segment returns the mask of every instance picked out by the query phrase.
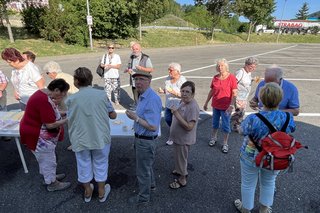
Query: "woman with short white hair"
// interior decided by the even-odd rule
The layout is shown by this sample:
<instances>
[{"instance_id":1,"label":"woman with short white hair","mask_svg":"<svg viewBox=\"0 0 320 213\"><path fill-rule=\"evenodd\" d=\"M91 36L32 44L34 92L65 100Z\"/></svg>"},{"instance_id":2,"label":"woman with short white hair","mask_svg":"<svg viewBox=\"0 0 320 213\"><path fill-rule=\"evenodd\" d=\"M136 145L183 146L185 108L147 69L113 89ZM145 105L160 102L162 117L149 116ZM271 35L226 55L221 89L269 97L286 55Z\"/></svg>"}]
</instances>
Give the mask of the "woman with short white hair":
<instances>
[{"instance_id":1,"label":"woman with short white hair","mask_svg":"<svg viewBox=\"0 0 320 213\"><path fill-rule=\"evenodd\" d=\"M57 62L53 61L49 61L44 65L43 70L49 77L49 78L54 79L60 78L65 80L70 86L70 88L68 92L69 94L73 94L77 92L78 92L78 88L75 87L74 83L73 76L67 73L62 72L60 65Z\"/></svg>"},{"instance_id":2,"label":"woman with short white hair","mask_svg":"<svg viewBox=\"0 0 320 213\"><path fill-rule=\"evenodd\" d=\"M158 92L162 94L166 94L166 101L165 116L165 120L168 126L170 127L172 122L172 114L171 109L174 105L177 109L178 108L181 100L180 88L185 81L186 83L186 79L185 77L181 75L181 65L178 63L173 62L169 64L168 68L169 74L165 81L165 88L161 88L161 86L158 90ZM173 141L169 138L167 142L165 143L168 145L172 145Z\"/></svg>"}]
</instances>

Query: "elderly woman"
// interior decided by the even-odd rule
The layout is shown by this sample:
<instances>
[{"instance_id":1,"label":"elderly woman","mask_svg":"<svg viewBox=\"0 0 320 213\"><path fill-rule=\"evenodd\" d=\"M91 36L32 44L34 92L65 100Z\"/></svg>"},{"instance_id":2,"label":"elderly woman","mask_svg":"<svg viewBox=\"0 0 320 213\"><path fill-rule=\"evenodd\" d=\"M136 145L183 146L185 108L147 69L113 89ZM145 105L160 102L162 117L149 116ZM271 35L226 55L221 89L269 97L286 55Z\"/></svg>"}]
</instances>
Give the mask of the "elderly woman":
<instances>
[{"instance_id":1,"label":"elderly woman","mask_svg":"<svg viewBox=\"0 0 320 213\"><path fill-rule=\"evenodd\" d=\"M43 89L45 83L44 79L41 75L36 65L29 61L24 59L20 52L14 48L6 48L1 55L3 60L5 60L10 66L14 68L12 71L11 81L14 87L14 95L16 99L20 102L20 106L21 110L25 110L26 105L30 96L34 93L39 89Z\"/></svg>"},{"instance_id":2,"label":"elderly woman","mask_svg":"<svg viewBox=\"0 0 320 213\"><path fill-rule=\"evenodd\" d=\"M211 88L208 94L206 101L204 105L204 110L208 110L207 109L208 102L212 99L212 103L211 105L213 109L213 126L211 139L209 142L209 146L214 146L217 140L217 136L220 120L221 117L222 123L222 129L224 133L223 145L221 149L223 153L227 153L229 148L228 145L228 138L231 131L230 124L230 117L232 111L234 107L235 101L237 94L237 81L234 75L229 72L229 68L228 63L226 59L218 59L216 65L216 71L219 73L213 77L210 88Z\"/></svg>"},{"instance_id":3,"label":"elderly woman","mask_svg":"<svg viewBox=\"0 0 320 213\"><path fill-rule=\"evenodd\" d=\"M236 71L235 75L237 79L238 89L237 98L236 96L235 112L232 114L231 119L231 127L233 131L238 131L238 130L243 119L245 113L245 109L247 105L247 100L251 90L251 86L253 79L251 75L251 74L256 68L258 64L258 60L254 57L250 57L245 60L245 64L244 67ZM256 78L254 79L258 79L260 78Z\"/></svg>"},{"instance_id":4,"label":"elderly woman","mask_svg":"<svg viewBox=\"0 0 320 213\"><path fill-rule=\"evenodd\" d=\"M51 192L68 188L71 184L68 182L60 182L59 180L65 177L65 174L56 175L56 169L57 165L56 160L55 150L58 140L62 140L64 132L63 129L63 124L67 122L67 120L62 118L58 110L57 106L65 96L70 86L62 79L56 79L49 84L47 89L38 90L31 96L27 104L25 113L20 123L20 131L21 143L25 144L33 153L38 161L40 174L42 174L47 185L47 190Z\"/></svg>"},{"instance_id":5,"label":"elderly woman","mask_svg":"<svg viewBox=\"0 0 320 213\"><path fill-rule=\"evenodd\" d=\"M165 88L159 88L158 91L159 93L166 94L166 101L165 116L165 120L168 126L170 127L172 122L172 113L170 107L171 109L174 105L177 109L179 105L181 100L180 88L185 81L186 83L186 79L185 77L181 75L181 65L177 63L171 63L168 68L169 74L165 81ZM172 139L170 137L166 143L168 145L172 145L173 143Z\"/></svg>"},{"instance_id":6,"label":"elderly woman","mask_svg":"<svg viewBox=\"0 0 320 213\"><path fill-rule=\"evenodd\" d=\"M173 119L172 124L170 130L170 136L174 142L174 152L175 168L172 173L180 177L170 184L170 188L177 189L181 187L186 186L187 182L186 178L188 174L187 167L187 162L189 150L191 145L195 144L196 140L196 133L200 109L194 97L195 93L195 85L192 81L187 81L182 84L180 91L181 91L181 103L178 108L173 104L171 108L173 115Z\"/></svg>"},{"instance_id":7,"label":"elderly woman","mask_svg":"<svg viewBox=\"0 0 320 213\"><path fill-rule=\"evenodd\" d=\"M90 202L94 188L94 186L91 182L93 178L94 178L98 185L99 201L104 203L111 189L109 184L105 184L108 176L108 161L111 144L110 128L109 123L109 118L115 119L117 115L110 101L107 97L105 92L91 87L93 78L91 71L88 68L80 67L74 71L74 84L80 91L68 97L66 101L66 105L68 109L68 119L69 137L72 145L72 149L75 153L76 157L78 174L78 181L82 183L85 190L84 197L84 202Z\"/></svg>"},{"instance_id":8,"label":"elderly woman","mask_svg":"<svg viewBox=\"0 0 320 213\"><path fill-rule=\"evenodd\" d=\"M119 106L120 98L120 81L119 70L121 66L121 60L119 55L115 53L115 45L111 43L107 45L107 51L103 56L101 60L100 66L104 69L104 73L103 77L105 81L105 86L104 88L108 98L111 102L111 96L112 92L113 92L115 100L115 104Z\"/></svg>"},{"instance_id":9,"label":"elderly woman","mask_svg":"<svg viewBox=\"0 0 320 213\"><path fill-rule=\"evenodd\" d=\"M49 77L49 78L54 79L60 78L65 80L70 86L70 88L68 92L68 95L78 92L78 88L74 85L74 81L73 76L67 73L62 72L62 71L59 64L57 62L53 61L49 61L44 65L43 70ZM66 100L63 100L60 104L59 106L60 110L66 110L66 107L64 101ZM67 147L67 150L71 151L72 150L72 146L71 145Z\"/></svg>"},{"instance_id":10,"label":"elderly woman","mask_svg":"<svg viewBox=\"0 0 320 213\"><path fill-rule=\"evenodd\" d=\"M73 94L77 92L78 92L78 88L75 87L74 84L73 76L67 73L63 72L62 71L59 64L57 62L53 61L49 61L44 65L43 70L49 77L50 78L54 80L55 79L59 78L64 79L70 86L70 90L69 88L68 94Z\"/></svg>"},{"instance_id":11,"label":"elderly woman","mask_svg":"<svg viewBox=\"0 0 320 213\"><path fill-rule=\"evenodd\" d=\"M236 207L240 212L245 213L250 212L250 210L254 208L254 201L255 191L258 179L260 183L260 194L259 201L261 205L260 210L261 213L266 213L271 212L271 207L273 203L276 178L278 174L278 171L273 171L258 167L256 167L255 161L258 151L252 141L250 141L249 136L251 136L256 142L263 138L269 133L269 129L255 114L251 114L242 122L240 131L245 137L240 152L241 178L241 202L238 198L234 203ZM286 113L279 110L278 108L283 96L283 92L280 86L275 83L268 83L260 89L259 96L263 104L263 109L259 112L277 129L281 129L285 123L286 119ZM293 132L296 127L291 113L290 118L286 131L288 133Z\"/></svg>"}]
</instances>

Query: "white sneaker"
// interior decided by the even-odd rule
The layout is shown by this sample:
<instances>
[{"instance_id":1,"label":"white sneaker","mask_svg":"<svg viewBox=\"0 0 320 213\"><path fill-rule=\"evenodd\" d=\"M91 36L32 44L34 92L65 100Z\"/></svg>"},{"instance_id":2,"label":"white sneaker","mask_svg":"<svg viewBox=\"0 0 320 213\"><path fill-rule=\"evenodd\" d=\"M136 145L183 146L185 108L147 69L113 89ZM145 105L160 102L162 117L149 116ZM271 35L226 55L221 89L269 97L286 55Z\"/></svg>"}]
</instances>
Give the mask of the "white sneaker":
<instances>
[{"instance_id":1,"label":"white sneaker","mask_svg":"<svg viewBox=\"0 0 320 213\"><path fill-rule=\"evenodd\" d=\"M168 145L173 145L173 141L171 140L169 140L165 143Z\"/></svg>"}]
</instances>

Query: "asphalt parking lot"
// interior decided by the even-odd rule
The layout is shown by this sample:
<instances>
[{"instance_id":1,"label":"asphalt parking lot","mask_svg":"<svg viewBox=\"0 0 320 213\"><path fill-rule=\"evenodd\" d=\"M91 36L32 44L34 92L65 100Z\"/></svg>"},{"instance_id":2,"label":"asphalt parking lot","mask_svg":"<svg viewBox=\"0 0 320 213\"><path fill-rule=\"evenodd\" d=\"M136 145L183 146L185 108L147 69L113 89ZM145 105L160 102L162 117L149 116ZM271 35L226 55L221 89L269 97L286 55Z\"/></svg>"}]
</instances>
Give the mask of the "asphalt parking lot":
<instances>
[{"instance_id":1,"label":"asphalt parking lot","mask_svg":"<svg viewBox=\"0 0 320 213\"><path fill-rule=\"evenodd\" d=\"M233 205L233 201L240 197L240 183L239 150L243 137L235 133L231 133L229 145L231 149L228 154L223 154L220 150L220 146L209 147L207 143L210 136L211 126L211 119L210 112L203 112L200 117L197 133L197 143L191 147L188 169L189 169L188 186L177 190L170 189L168 185L175 178L170 173L173 167L172 147L165 145L169 131L162 120L162 134L158 141L155 169L157 188L149 205L144 207L134 207L127 204L127 199L137 191L137 185L135 175L135 159L132 143L134 138L113 138L109 163L109 176L108 181L112 188L110 196L104 204L99 203L96 191L92 200L89 204L84 203L82 196L83 192L77 181L75 156L72 152L65 150L69 143L67 138L57 146L58 172L63 172L67 174L66 181L71 181L72 187L65 191L49 193L41 183L42 179L38 172L38 165L32 153L26 149L22 149L30 172L25 175L14 141L0 141L0 212L179 212L237 212ZM201 109L206 98L212 77L215 73L215 59L220 58L226 58L230 64L230 71L234 72L243 65L245 58L255 55L259 60L259 65L254 75L262 76L266 67L272 64L277 64L284 68L284 77L296 85L300 94L301 114L295 118L297 126L295 137L304 144L309 146L309 150L302 150L298 152L293 173L284 174L278 177L273 212L320 212L320 165L317 157L320 150L319 140L320 136L319 106L320 102L320 86L319 82L320 56L320 44L227 44L223 45L154 49L142 50L150 56L156 70L153 74L152 89L163 86L168 64L174 61L182 64L183 75L196 83L196 99ZM36 63L41 67L49 60L55 60L60 64L64 72L72 73L78 66L85 66L94 71L103 53L96 53L67 56L45 57L36 59ZM121 72L121 106L116 110L124 110L132 100L131 89L128 85L128 77ZM124 70L130 53L129 49L116 50L121 57ZM17 105L12 96L12 86L9 84L8 93L9 108L14 109ZM1 60L0 68L6 75L10 77L10 68ZM103 81L94 73L94 83L97 88L103 86ZM258 200L254 212L258 212ZM257 85L253 84L253 91ZM253 112L249 108L247 112Z\"/></svg>"}]
</instances>

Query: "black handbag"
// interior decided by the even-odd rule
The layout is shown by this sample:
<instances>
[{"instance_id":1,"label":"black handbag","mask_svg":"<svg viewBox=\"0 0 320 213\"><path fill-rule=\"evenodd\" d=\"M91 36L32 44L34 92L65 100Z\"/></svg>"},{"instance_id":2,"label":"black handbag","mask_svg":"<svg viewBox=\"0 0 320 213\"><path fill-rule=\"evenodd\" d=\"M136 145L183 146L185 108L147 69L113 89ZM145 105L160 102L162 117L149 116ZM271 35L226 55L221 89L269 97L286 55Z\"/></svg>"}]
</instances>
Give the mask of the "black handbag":
<instances>
[{"instance_id":1,"label":"black handbag","mask_svg":"<svg viewBox=\"0 0 320 213\"><path fill-rule=\"evenodd\" d=\"M104 70L105 72L104 68L101 67L100 64L99 64L96 70L96 72L102 79L104 75ZM105 54L104 61L104 65L106 62L106 58L107 54Z\"/></svg>"}]
</instances>

